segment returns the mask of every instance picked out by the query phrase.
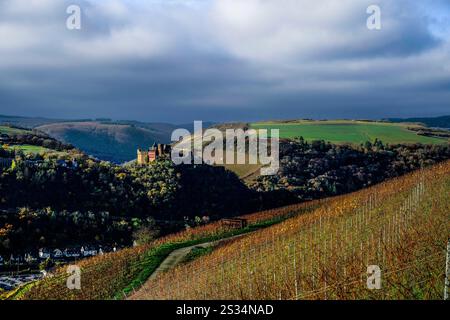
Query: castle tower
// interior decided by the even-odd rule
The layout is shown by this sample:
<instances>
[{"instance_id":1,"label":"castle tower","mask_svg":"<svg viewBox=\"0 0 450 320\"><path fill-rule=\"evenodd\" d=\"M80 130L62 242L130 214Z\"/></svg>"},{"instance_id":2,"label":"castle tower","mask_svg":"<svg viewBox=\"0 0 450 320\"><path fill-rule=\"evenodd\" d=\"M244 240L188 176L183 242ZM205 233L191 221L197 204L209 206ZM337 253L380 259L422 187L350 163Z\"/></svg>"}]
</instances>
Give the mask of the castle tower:
<instances>
[{"instance_id":1,"label":"castle tower","mask_svg":"<svg viewBox=\"0 0 450 320\"><path fill-rule=\"evenodd\" d=\"M158 144L157 146L158 152L158 156L160 156L164 154L164 150L163 149L164 145L162 144Z\"/></svg>"},{"instance_id":2,"label":"castle tower","mask_svg":"<svg viewBox=\"0 0 450 320\"><path fill-rule=\"evenodd\" d=\"M137 152L137 164L139 165L143 165L148 163L148 157L147 153L143 151L140 149L138 149Z\"/></svg>"},{"instance_id":3,"label":"castle tower","mask_svg":"<svg viewBox=\"0 0 450 320\"><path fill-rule=\"evenodd\" d=\"M157 143L153 144L152 148L148 151L148 158L149 162L152 162L156 160L158 156L158 152L156 144Z\"/></svg>"}]
</instances>

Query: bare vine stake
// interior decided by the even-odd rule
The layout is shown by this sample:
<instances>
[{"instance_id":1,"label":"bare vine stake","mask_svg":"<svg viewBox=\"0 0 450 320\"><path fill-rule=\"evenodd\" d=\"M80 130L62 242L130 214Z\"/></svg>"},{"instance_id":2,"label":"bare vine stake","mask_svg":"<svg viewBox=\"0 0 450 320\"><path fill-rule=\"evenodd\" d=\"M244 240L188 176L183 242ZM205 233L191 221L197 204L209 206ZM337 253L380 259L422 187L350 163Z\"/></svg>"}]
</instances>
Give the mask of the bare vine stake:
<instances>
[{"instance_id":1,"label":"bare vine stake","mask_svg":"<svg viewBox=\"0 0 450 320\"><path fill-rule=\"evenodd\" d=\"M388 232L387 237L387 244L389 248L391 245L391 221L389 217L388 218L388 223L387 234Z\"/></svg>"},{"instance_id":2,"label":"bare vine stake","mask_svg":"<svg viewBox=\"0 0 450 320\"><path fill-rule=\"evenodd\" d=\"M221 282L220 286L222 287L222 294L225 292L223 292L225 289L224 283L225 279L225 273L224 260L222 256L221 272Z\"/></svg>"},{"instance_id":3,"label":"bare vine stake","mask_svg":"<svg viewBox=\"0 0 450 320\"><path fill-rule=\"evenodd\" d=\"M312 231L311 229L310 238L310 247L311 251L310 252L310 272L312 275L313 267L313 263L314 255L313 248L312 235Z\"/></svg>"},{"instance_id":4,"label":"bare vine stake","mask_svg":"<svg viewBox=\"0 0 450 320\"><path fill-rule=\"evenodd\" d=\"M305 248L303 248L302 253L302 274L303 278L305 274L305 252L306 252Z\"/></svg>"},{"instance_id":5,"label":"bare vine stake","mask_svg":"<svg viewBox=\"0 0 450 320\"><path fill-rule=\"evenodd\" d=\"M332 252L333 248L333 232L330 232L330 247L329 249L331 254L333 251Z\"/></svg>"},{"instance_id":6,"label":"bare vine stake","mask_svg":"<svg viewBox=\"0 0 450 320\"><path fill-rule=\"evenodd\" d=\"M362 221L363 219L363 224L365 224L365 217L366 215L365 214L366 210L363 210Z\"/></svg>"},{"instance_id":7,"label":"bare vine stake","mask_svg":"<svg viewBox=\"0 0 450 320\"><path fill-rule=\"evenodd\" d=\"M363 244L361 240L360 245L360 252L361 262L364 262L363 253ZM360 277L360 281L363 282L362 273L361 273Z\"/></svg>"},{"instance_id":8,"label":"bare vine stake","mask_svg":"<svg viewBox=\"0 0 450 320\"><path fill-rule=\"evenodd\" d=\"M393 219L392 226L393 238L393 242L395 246L397 242L396 225L396 215L394 214Z\"/></svg>"},{"instance_id":9,"label":"bare vine stake","mask_svg":"<svg viewBox=\"0 0 450 320\"><path fill-rule=\"evenodd\" d=\"M241 250L240 257L240 258L238 262L239 264L240 265L235 267L239 268L238 273L238 287L240 290L241 286L241 273L242 269L241 265L242 257L242 252Z\"/></svg>"},{"instance_id":10,"label":"bare vine stake","mask_svg":"<svg viewBox=\"0 0 450 320\"><path fill-rule=\"evenodd\" d=\"M377 260L379 261L382 255L381 254L381 239L382 233L381 235L381 230L380 228L380 232L378 236L378 246L377 253L376 257L377 255Z\"/></svg>"},{"instance_id":11,"label":"bare vine stake","mask_svg":"<svg viewBox=\"0 0 450 320\"><path fill-rule=\"evenodd\" d=\"M450 238L449 238L447 243L446 262L446 275L445 279L444 296L444 300L448 300L449 299L449 295L448 291L450 286L450 246Z\"/></svg>"},{"instance_id":12,"label":"bare vine stake","mask_svg":"<svg viewBox=\"0 0 450 320\"><path fill-rule=\"evenodd\" d=\"M385 227L383 227L383 244L384 248L382 248L382 260L384 266L386 262L386 257L385 253L386 249L385 234Z\"/></svg>"},{"instance_id":13,"label":"bare vine stake","mask_svg":"<svg viewBox=\"0 0 450 320\"><path fill-rule=\"evenodd\" d=\"M321 214L319 221L319 228L321 231L322 227L321 229L322 225L322 216Z\"/></svg>"},{"instance_id":14,"label":"bare vine stake","mask_svg":"<svg viewBox=\"0 0 450 320\"><path fill-rule=\"evenodd\" d=\"M252 296L253 292L253 285L252 287L253 281L253 273L251 269L250 262L250 257L248 254L247 259L248 257L247 262L249 275L248 280L249 281L250 297ZM249 253L252 254L252 253L253 252Z\"/></svg>"},{"instance_id":15,"label":"bare vine stake","mask_svg":"<svg viewBox=\"0 0 450 320\"><path fill-rule=\"evenodd\" d=\"M298 287L297 278L296 261L296 252L295 243L294 241L293 254L293 264L294 272L295 282L294 280L295 288L295 295L297 301L298 293Z\"/></svg>"}]
</instances>

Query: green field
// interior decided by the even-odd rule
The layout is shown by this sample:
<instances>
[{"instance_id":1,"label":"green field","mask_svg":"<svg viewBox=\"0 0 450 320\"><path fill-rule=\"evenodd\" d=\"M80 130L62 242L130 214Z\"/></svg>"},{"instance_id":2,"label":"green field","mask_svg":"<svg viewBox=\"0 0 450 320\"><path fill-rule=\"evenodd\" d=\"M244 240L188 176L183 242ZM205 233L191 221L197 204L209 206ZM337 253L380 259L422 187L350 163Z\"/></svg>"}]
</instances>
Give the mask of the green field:
<instances>
[{"instance_id":1,"label":"green field","mask_svg":"<svg viewBox=\"0 0 450 320\"><path fill-rule=\"evenodd\" d=\"M22 151L26 154L40 154L46 152L46 153L59 154L65 154L65 152L60 152L40 146L24 144L22 145L18 145L12 144L14 145L5 145L2 147L12 149L17 149ZM31 131L29 130L13 128L6 126L0 126L0 134L4 134L13 135L18 134L31 133ZM1 148L1 143L0 146Z\"/></svg>"},{"instance_id":2,"label":"green field","mask_svg":"<svg viewBox=\"0 0 450 320\"><path fill-rule=\"evenodd\" d=\"M6 126L0 126L0 134L6 134L10 135L15 134L20 134L25 133L28 131L21 129L13 128Z\"/></svg>"},{"instance_id":3,"label":"green field","mask_svg":"<svg viewBox=\"0 0 450 320\"><path fill-rule=\"evenodd\" d=\"M414 125L392 123L338 120L336 121L313 121L302 120L293 122L262 122L250 124L250 127L254 129L280 129L280 138L292 138L302 136L308 141L317 140L324 140L333 143L346 143L359 144L368 141L373 141L377 138L385 143L412 143L435 144L445 143L449 140L437 138L421 136L406 128Z\"/></svg>"},{"instance_id":4,"label":"green field","mask_svg":"<svg viewBox=\"0 0 450 320\"><path fill-rule=\"evenodd\" d=\"M25 153L36 153L51 152L55 151L44 147L31 145L13 145L7 147L13 149L18 149L24 152Z\"/></svg>"}]
</instances>

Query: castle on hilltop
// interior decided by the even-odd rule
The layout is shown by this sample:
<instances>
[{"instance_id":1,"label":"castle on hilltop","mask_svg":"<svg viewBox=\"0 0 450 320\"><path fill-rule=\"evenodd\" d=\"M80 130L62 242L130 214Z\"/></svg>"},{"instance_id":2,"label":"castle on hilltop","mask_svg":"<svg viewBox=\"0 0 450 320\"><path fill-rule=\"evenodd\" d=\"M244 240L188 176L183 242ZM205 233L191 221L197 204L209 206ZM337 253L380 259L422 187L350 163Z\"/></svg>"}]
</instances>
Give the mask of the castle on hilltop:
<instances>
[{"instance_id":1,"label":"castle on hilltop","mask_svg":"<svg viewBox=\"0 0 450 320\"><path fill-rule=\"evenodd\" d=\"M171 147L170 145L162 144L158 144L154 143L152 147L147 151L146 151L139 149L137 151L137 164L139 165L143 165L148 164L163 156L170 156L171 151Z\"/></svg>"}]
</instances>

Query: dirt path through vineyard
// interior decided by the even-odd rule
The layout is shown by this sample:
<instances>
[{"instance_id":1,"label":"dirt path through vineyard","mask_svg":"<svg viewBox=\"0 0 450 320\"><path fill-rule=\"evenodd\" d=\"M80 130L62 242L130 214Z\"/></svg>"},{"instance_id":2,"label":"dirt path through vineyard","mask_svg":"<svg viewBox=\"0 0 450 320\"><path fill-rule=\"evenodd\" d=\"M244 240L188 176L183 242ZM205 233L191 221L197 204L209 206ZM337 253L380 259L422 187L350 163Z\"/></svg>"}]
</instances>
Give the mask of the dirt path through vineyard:
<instances>
[{"instance_id":1,"label":"dirt path through vineyard","mask_svg":"<svg viewBox=\"0 0 450 320\"><path fill-rule=\"evenodd\" d=\"M138 290L134 294L127 298L129 300L140 300L145 299L146 295L146 291L150 290L153 284L153 280L157 278L159 274L160 274L174 268L179 264L183 262L186 257L193 249L198 248L206 248L219 245L225 242L229 241L249 235L254 232L250 232L248 233L242 234L210 242L208 242L191 246L182 248L172 251L160 265L152 274L143 286Z\"/></svg>"}]
</instances>

